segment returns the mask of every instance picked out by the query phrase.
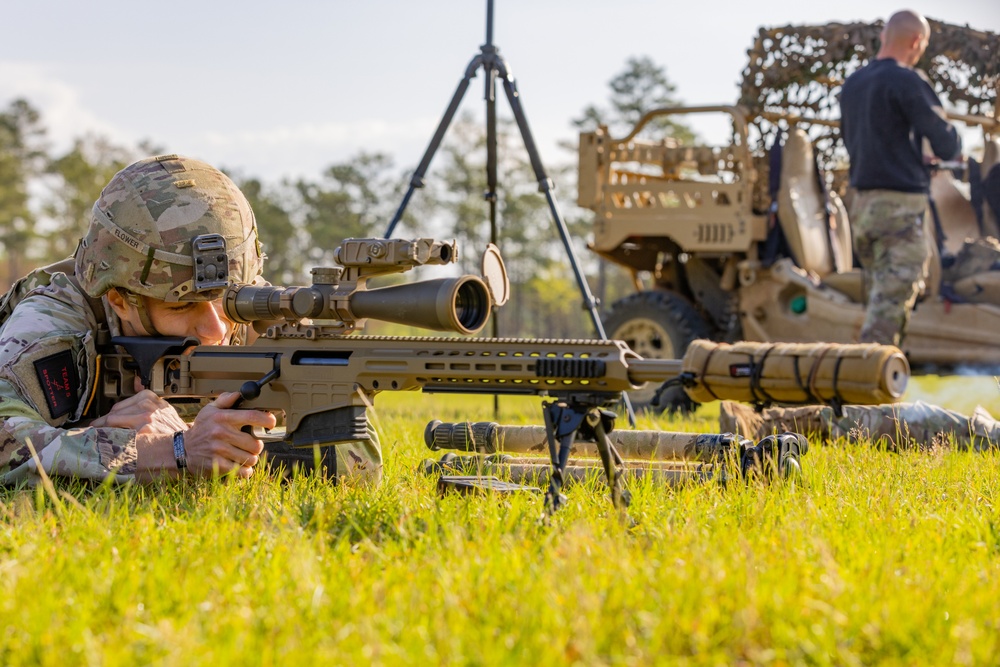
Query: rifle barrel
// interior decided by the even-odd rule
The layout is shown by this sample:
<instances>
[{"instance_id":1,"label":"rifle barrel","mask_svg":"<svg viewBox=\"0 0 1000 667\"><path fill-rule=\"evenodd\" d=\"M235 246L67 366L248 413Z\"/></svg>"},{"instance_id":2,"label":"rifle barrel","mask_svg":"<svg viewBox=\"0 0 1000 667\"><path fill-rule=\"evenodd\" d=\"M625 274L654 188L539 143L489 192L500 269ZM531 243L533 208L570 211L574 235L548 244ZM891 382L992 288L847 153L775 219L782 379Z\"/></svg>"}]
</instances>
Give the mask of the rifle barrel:
<instances>
[{"instance_id":1,"label":"rifle barrel","mask_svg":"<svg viewBox=\"0 0 1000 667\"><path fill-rule=\"evenodd\" d=\"M681 374L683 367L683 361L671 359L634 359L629 361L628 368L629 379L636 385L641 385L648 382L661 383L668 379L675 377Z\"/></svg>"}]
</instances>

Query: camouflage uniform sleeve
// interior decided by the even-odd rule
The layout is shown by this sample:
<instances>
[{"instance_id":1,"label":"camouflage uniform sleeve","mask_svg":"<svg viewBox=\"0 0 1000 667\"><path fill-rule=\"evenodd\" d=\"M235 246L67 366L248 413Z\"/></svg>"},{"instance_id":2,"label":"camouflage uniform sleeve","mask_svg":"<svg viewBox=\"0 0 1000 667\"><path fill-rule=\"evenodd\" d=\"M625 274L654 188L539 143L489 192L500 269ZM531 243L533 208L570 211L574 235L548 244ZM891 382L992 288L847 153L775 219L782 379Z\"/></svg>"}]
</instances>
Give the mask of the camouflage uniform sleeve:
<instances>
[{"instance_id":1,"label":"camouflage uniform sleeve","mask_svg":"<svg viewBox=\"0 0 1000 667\"><path fill-rule=\"evenodd\" d=\"M9 382L0 380L0 419L4 420L0 434L0 484L11 485L25 482L32 484L39 482L39 464L48 475L81 478L102 481L113 474L116 481L131 481L134 476L137 458L135 431L127 429L86 427L80 428L63 428L51 426L19 396ZM29 441L37 454L37 460L33 459L28 445Z\"/></svg>"},{"instance_id":2,"label":"camouflage uniform sleeve","mask_svg":"<svg viewBox=\"0 0 1000 667\"><path fill-rule=\"evenodd\" d=\"M37 483L39 463L48 475L103 480L112 475L119 481L131 480L137 463L136 433L128 429L83 427L81 421L93 388L97 356L93 338L97 323L84 297L60 273L50 286L38 288L19 303L0 333L0 484ZM30 454L29 441L37 454L37 460Z\"/></svg>"}]
</instances>

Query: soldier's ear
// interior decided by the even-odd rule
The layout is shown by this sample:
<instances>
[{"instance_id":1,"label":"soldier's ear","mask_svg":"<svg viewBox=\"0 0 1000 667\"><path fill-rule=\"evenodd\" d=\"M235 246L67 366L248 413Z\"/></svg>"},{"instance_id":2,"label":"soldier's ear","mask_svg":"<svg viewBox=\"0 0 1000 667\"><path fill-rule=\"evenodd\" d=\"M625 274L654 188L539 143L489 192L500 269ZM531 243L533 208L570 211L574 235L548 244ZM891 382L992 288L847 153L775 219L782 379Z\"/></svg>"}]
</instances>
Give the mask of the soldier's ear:
<instances>
[{"instance_id":1,"label":"soldier's ear","mask_svg":"<svg viewBox=\"0 0 1000 667\"><path fill-rule=\"evenodd\" d=\"M130 305L124 295L115 288L113 288L106 293L106 296L109 304L120 319L125 319Z\"/></svg>"}]
</instances>

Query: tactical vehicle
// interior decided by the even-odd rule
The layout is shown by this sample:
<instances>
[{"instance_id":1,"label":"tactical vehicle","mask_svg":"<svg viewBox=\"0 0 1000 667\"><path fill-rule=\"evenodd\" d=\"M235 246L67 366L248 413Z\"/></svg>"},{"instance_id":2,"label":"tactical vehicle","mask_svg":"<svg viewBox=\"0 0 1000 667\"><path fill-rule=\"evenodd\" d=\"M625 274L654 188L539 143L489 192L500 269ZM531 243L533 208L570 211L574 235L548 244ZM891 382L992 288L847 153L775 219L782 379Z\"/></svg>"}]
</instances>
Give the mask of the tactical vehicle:
<instances>
[{"instance_id":1,"label":"tactical vehicle","mask_svg":"<svg viewBox=\"0 0 1000 667\"><path fill-rule=\"evenodd\" d=\"M835 24L761 29L743 75L741 99L734 105L654 109L645 114L625 137L613 138L605 127L580 134L578 204L595 211L591 251L631 271L637 292L613 303L603 316L607 333L648 358L678 358L694 338L772 342L855 342L864 314L864 286L852 253L846 154L839 139L837 97L841 81L876 53L880 24ZM921 66L963 130L967 150L976 146L978 157L934 173L932 195L936 215L926 215L932 256L926 281L902 347L915 373L948 373L966 368L993 373L1000 365L1000 212L1000 131L996 103L1000 79L1000 40L996 34L931 21L932 38ZM684 121L696 114L724 114L732 125L731 139L724 145L690 145L670 137L652 138L650 130L662 116ZM669 398L647 391L632 400L662 408Z\"/></svg>"}]
</instances>

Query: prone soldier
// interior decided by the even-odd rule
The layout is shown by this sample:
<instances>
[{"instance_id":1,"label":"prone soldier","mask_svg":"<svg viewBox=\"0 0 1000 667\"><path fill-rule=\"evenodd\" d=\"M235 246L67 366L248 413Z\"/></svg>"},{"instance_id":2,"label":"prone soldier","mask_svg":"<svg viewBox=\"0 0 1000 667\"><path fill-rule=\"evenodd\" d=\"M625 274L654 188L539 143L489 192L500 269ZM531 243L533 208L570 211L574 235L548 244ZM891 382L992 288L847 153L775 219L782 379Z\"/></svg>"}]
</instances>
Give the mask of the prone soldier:
<instances>
[{"instance_id":1,"label":"prone soldier","mask_svg":"<svg viewBox=\"0 0 1000 667\"><path fill-rule=\"evenodd\" d=\"M115 336L176 336L197 338L203 345L241 345L255 337L252 327L229 320L220 300L227 285L266 284L261 277L264 257L254 215L247 199L223 172L197 159L166 154L134 162L113 177L94 205L88 230L72 259L34 271L14 285L0 306L0 484L36 483L41 469L49 475L124 481L173 477L185 472L197 475L230 474L249 478L264 453L264 445L251 431L275 427L275 417L267 411L236 409L240 394L229 391L202 407L189 424L174 406L147 389L123 398L99 415L99 350ZM339 476L355 474L378 482L381 476L382 451L373 431L369 440L324 449L326 470ZM273 463L292 461L289 450L277 448L265 456Z\"/></svg>"},{"instance_id":2,"label":"prone soldier","mask_svg":"<svg viewBox=\"0 0 1000 667\"><path fill-rule=\"evenodd\" d=\"M723 400L720 404L720 429L758 440L770 434L790 430L828 440L846 439L853 442L864 440L893 450L939 446L953 446L959 449L981 450L995 447L1000 441L1000 423L979 405L968 415L921 401L874 405L844 405L839 413L829 406L813 405L786 407L771 407L758 411L751 406Z\"/></svg>"}]
</instances>

